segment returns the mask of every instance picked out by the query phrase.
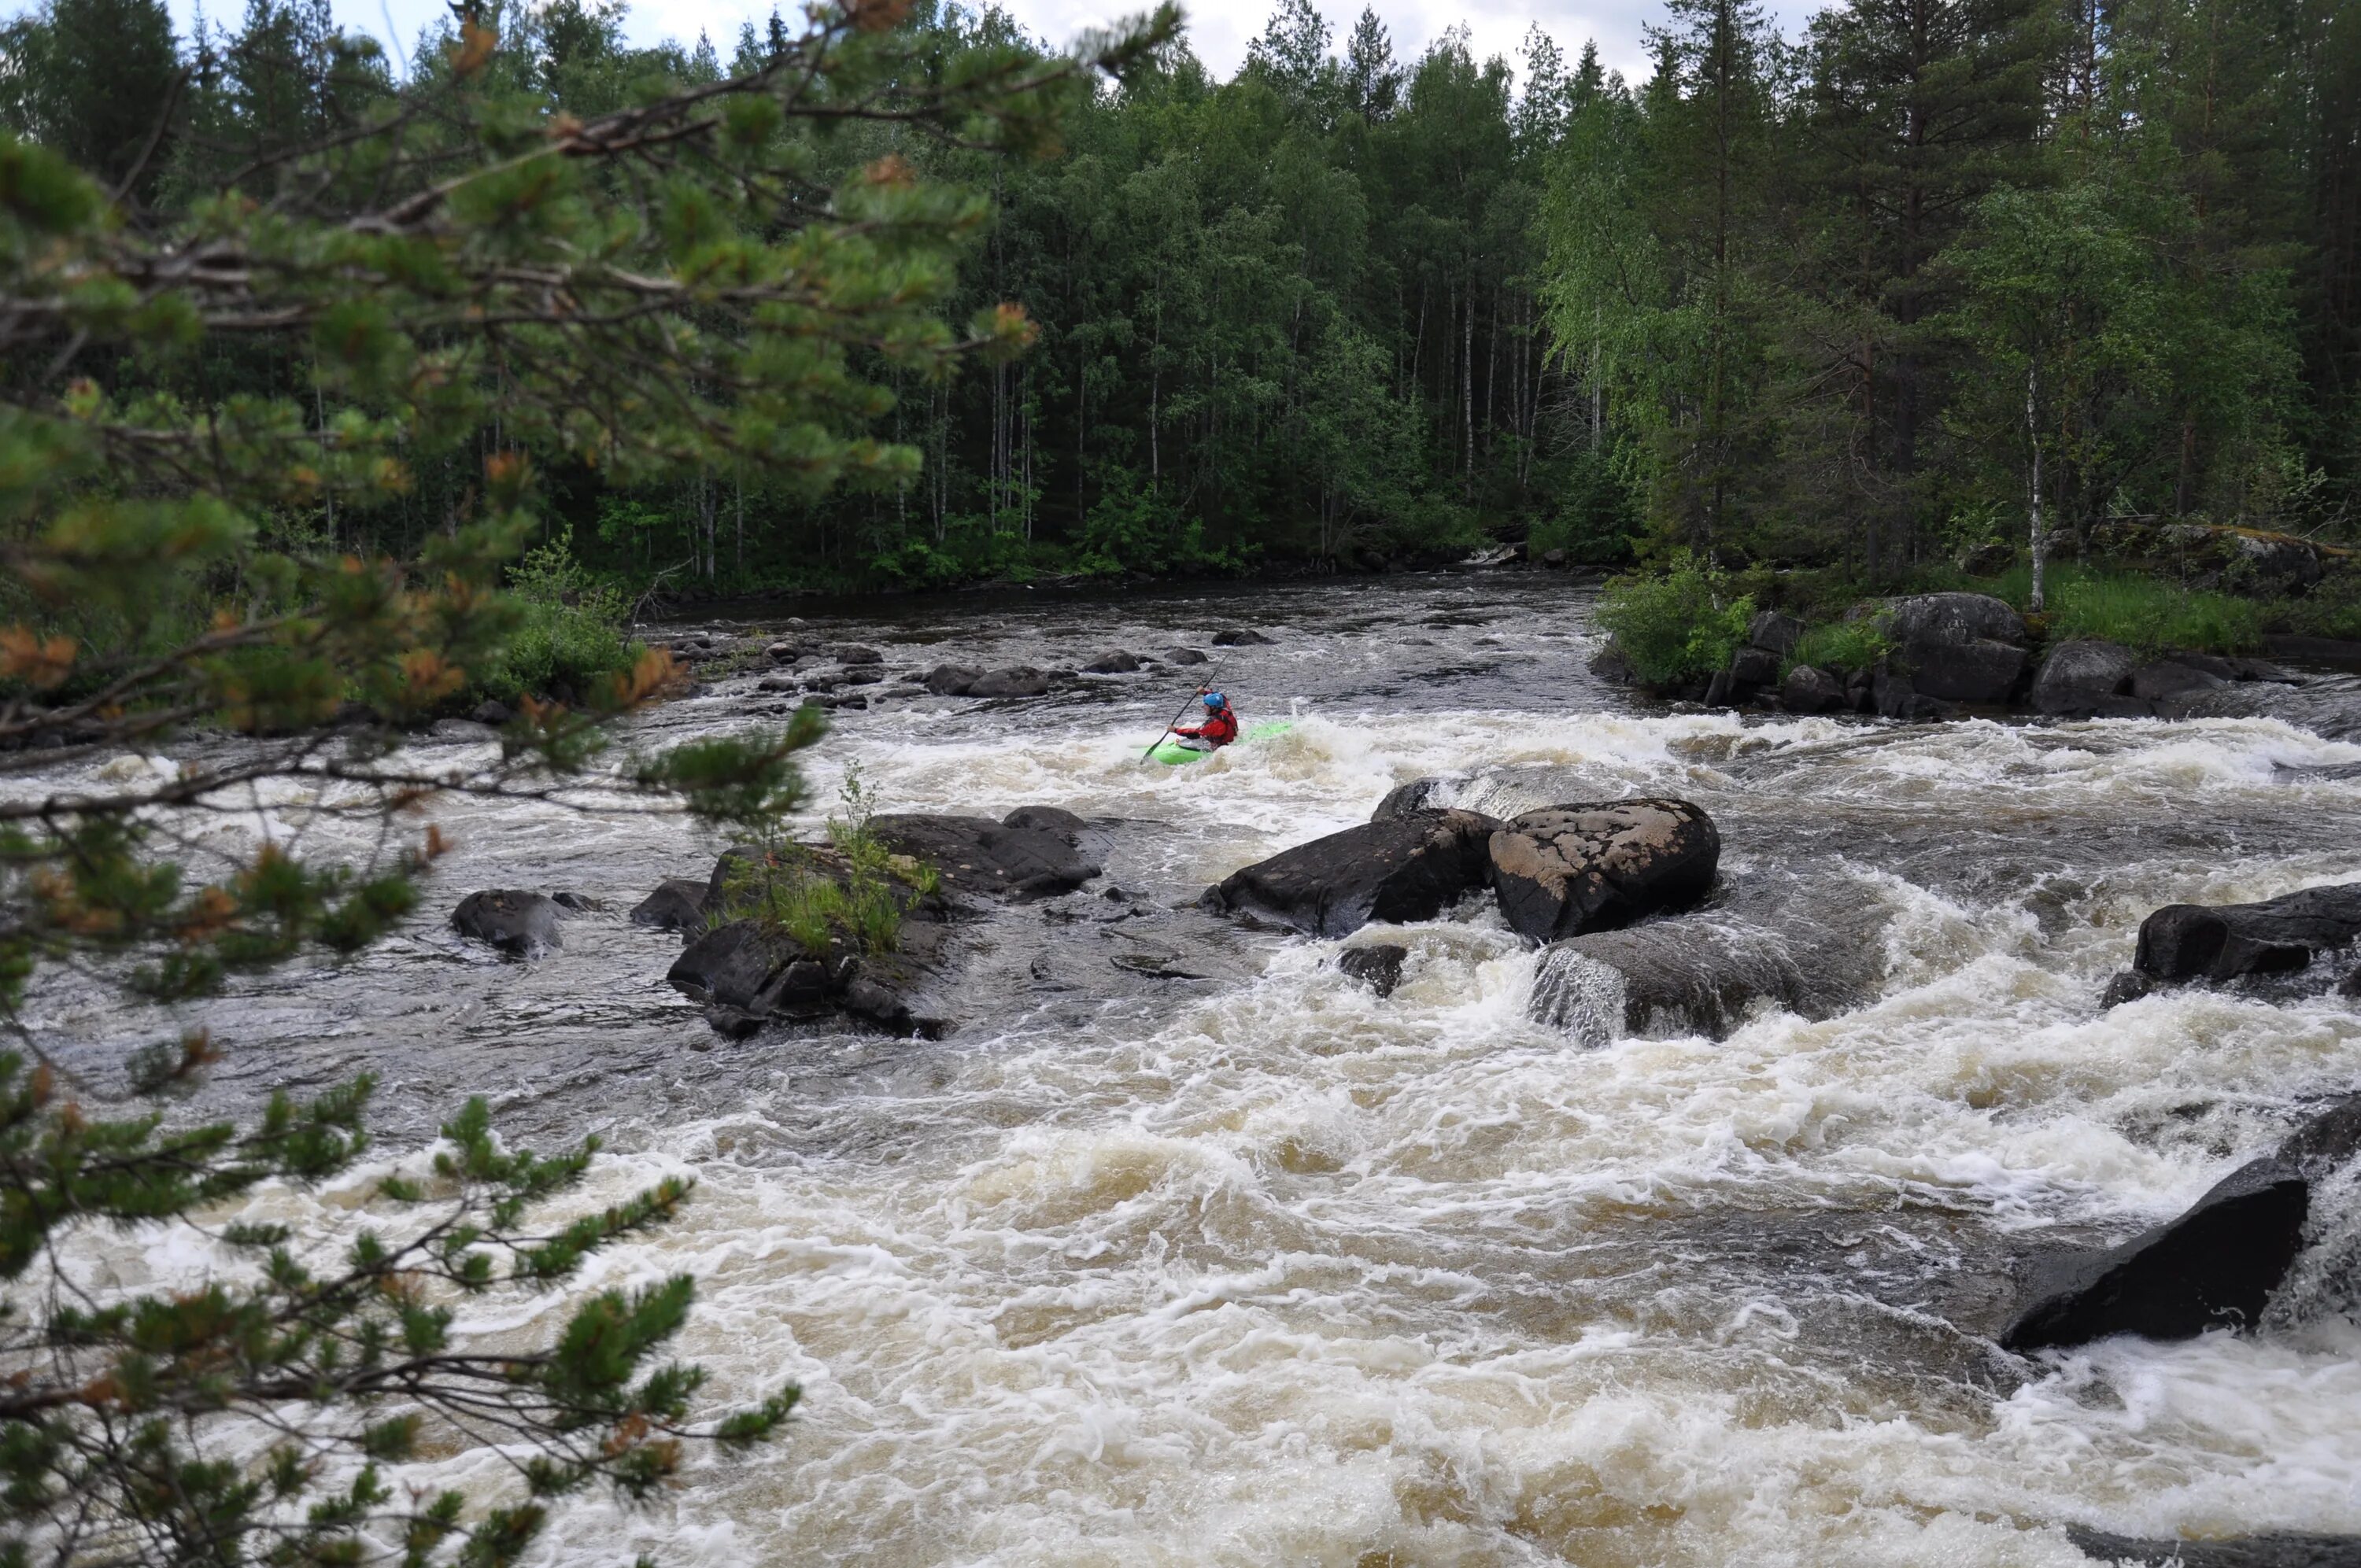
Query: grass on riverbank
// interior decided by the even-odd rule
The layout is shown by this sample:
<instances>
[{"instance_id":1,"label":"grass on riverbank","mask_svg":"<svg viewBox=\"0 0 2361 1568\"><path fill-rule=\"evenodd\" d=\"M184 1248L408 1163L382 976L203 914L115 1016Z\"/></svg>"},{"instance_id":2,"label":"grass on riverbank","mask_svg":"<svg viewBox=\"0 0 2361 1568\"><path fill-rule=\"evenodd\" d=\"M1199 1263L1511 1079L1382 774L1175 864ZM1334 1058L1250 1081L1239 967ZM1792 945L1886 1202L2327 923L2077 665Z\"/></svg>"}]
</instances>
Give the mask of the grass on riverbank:
<instances>
[{"instance_id":1,"label":"grass on riverbank","mask_svg":"<svg viewBox=\"0 0 2361 1568\"><path fill-rule=\"evenodd\" d=\"M2043 628L2050 643L2077 639L2097 639L2120 643L2147 657L2175 650L2226 654L2250 652L2261 646L2267 608L2259 602L2218 592L2191 588L2155 577L2066 563L2054 565L2047 572ZM2020 566L1981 588L2025 611L2030 601L2030 569Z\"/></svg>"}]
</instances>

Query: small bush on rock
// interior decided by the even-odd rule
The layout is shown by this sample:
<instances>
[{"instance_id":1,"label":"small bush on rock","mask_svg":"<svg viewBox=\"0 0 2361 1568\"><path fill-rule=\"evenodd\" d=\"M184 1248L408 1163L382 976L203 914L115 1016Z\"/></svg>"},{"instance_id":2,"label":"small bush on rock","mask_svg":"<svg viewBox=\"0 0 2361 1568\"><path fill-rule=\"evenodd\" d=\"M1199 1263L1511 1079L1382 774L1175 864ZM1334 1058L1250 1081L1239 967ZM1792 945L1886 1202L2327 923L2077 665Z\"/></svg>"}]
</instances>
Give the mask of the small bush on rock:
<instances>
[{"instance_id":1,"label":"small bush on rock","mask_svg":"<svg viewBox=\"0 0 2361 1568\"><path fill-rule=\"evenodd\" d=\"M1754 608L1752 598L1732 594L1726 574L1684 552L1675 557L1668 570L1654 576L1630 576L1610 580L1602 593L1594 620L1610 634L1640 679L1654 685L1700 677L1727 666L1743 639Z\"/></svg>"},{"instance_id":2,"label":"small bush on rock","mask_svg":"<svg viewBox=\"0 0 2361 1568\"><path fill-rule=\"evenodd\" d=\"M1806 665L1825 671L1854 671L1871 668L1891 651L1892 641L1872 619L1865 618L1855 620L1835 622L1810 628L1799 641L1786 668Z\"/></svg>"}]
</instances>

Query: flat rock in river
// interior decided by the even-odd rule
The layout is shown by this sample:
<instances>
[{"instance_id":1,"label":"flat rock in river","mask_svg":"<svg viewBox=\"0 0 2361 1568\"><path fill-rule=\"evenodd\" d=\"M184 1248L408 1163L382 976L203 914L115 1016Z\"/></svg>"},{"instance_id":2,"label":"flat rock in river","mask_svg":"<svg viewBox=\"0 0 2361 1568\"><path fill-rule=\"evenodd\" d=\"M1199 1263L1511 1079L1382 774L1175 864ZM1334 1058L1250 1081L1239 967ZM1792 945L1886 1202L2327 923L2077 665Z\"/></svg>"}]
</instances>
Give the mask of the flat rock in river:
<instances>
[{"instance_id":1,"label":"flat rock in river","mask_svg":"<svg viewBox=\"0 0 2361 1568\"><path fill-rule=\"evenodd\" d=\"M2025 1308L2000 1338L2004 1347L2019 1352L2072 1345L2125 1333L2164 1340L2189 1338L2213 1328L2249 1326L2258 1321L2269 1294L2281 1282L2302 1245L2310 1196L2308 1180L2298 1168L2275 1157L2248 1162L2215 1186L2180 1216L2113 1248L2053 1255L2036 1262Z\"/></svg>"},{"instance_id":2,"label":"flat rock in river","mask_svg":"<svg viewBox=\"0 0 2361 1568\"><path fill-rule=\"evenodd\" d=\"M2141 925L2135 963L2136 971L2158 981L2224 980L2242 975L2303 969L2320 953L2346 946L2361 938L2361 882L2307 889L2275 899L2246 905L2175 905L2155 911Z\"/></svg>"},{"instance_id":3,"label":"flat rock in river","mask_svg":"<svg viewBox=\"0 0 2361 1568\"><path fill-rule=\"evenodd\" d=\"M631 910L627 918L635 925L666 930L683 930L703 924L709 884L682 878L666 878L655 891Z\"/></svg>"},{"instance_id":4,"label":"flat rock in river","mask_svg":"<svg viewBox=\"0 0 2361 1568\"><path fill-rule=\"evenodd\" d=\"M1354 827L1287 850L1235 872L1204 893L1200 905L1208 911L1257 917L1317 936L1342 937L1374 920L1393 923L1430 920L1488 882L1489 836L1503 826L1498 819L1469 811L1428 809Z\"/></svg>"},{"instance_id":5,"label":"flat rock in river","mask_svg":"<svg viewBox=\"0 0 2361 1568\"><path fill-rule=\"evenodd\" d=\"M1050 677L1042 671L1027 666L1016 666L986 672L969 684L963 695L983 698L1023 697L1045 696L1050 688Z\"/></svg>"},{"instance_id":6,"label":"flat rock in river","mask_svg":"<svg viewBox=\"0 0 2361 1568\"><path fill-rule=\"evenodd\" d=\"M1677 799L1645 797L1590 804L1563 805L1518 816L1492 835L1488 843L1490 880L1504 916L1519 933L1543 942L1631 924L1644 917L1688 907L1710 891L1719 863L1719 839L1712 820L1699 806Z\"/></svg>"},{"instance_id":7,"label":"flat rock in river","mask_svg":"<svg viewBox=\"0 0 2361 1568\"><path fill-rule=\"evenodd\" d=\"M964 895L1025 899L1069 892L1100 873L1101 868L1078 853L1067 813L1059 812L1055 821L1036 815L1054 808L1021 808L1006 821L949 815L883 814L870 818L870 830L891 849L937 868L947 889Z\"/></svg>"}]
</instances>

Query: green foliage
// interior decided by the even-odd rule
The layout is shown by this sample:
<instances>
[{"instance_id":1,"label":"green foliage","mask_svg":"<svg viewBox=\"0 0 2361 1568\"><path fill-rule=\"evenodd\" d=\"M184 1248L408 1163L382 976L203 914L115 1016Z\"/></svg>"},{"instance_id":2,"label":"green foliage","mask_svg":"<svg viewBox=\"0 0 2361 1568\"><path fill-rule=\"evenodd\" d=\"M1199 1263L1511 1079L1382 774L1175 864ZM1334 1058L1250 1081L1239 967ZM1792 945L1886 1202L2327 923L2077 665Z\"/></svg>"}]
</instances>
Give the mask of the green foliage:
<instances>
[{"instance_id":1,"label":"green foliage","mask_svg":"<svg viewBox=\"0 0 2361 1568\"><path fill-rule=\"evenodd\" d=\"M1609 634L1642 682L1660 685L1706 676L1726 666L1743 640L1754 609L1751 598L1731 595L1726 575L1681 552L1661 574L1616 577L1603 588L1593 618Z\"/></svg>"},{"instance_id":2,"label":"green foliage","mask_svg":"<svg viewBox=\"0 0 2361 1568\"><path fill-rule=\"evenodd\" d=\"M1788 665L1807 665L1829 672L1850 672L1869 669L1892 650L1891 641L1873 618L1864 617L1810 627L1797 643Z\"/></svg>"},{"instance_id":3,"label":"green foliage","mask_svg":"<svg viewBox=\"0 0 2361 1568\"><path fill-rule=\"evenodd\" d=\"M826 954L834 941L845 938L857 951L880 956L895 951L908 903L939 892L939 870L892 851L869 828L875 803L863 785L857 766L849 766L839 795L843 810L828 820L829 847L824 850L790 840L780 824L736 851L724 881L723 920L752 920L792 938L808 953Z\"/></svg>"},{"instance_id":4,"label":"green foliage","mask_svg":"<svg viewBox=\"0 0 2361 1568\"><path fill-rule=\"evenodd\" d=\"M469 692L513 705L527 695L544 697L556 691L580 693L627 676L646 650L624 637L622 627L630 610L619 590L591 578L570 552L570 528L525 555L510 575L509 589L519 613L497 652L478 670L470 672Z\"/></svg>"}]
</instances>

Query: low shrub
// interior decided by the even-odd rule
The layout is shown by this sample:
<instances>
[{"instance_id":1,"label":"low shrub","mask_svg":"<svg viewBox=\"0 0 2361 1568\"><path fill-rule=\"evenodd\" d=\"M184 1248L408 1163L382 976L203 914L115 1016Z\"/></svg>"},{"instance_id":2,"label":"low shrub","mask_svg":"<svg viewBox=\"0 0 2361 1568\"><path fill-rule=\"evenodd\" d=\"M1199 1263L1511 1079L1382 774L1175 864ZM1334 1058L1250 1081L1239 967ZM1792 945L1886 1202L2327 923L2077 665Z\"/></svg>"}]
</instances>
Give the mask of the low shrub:
<instances>
[{"instance_id":1,"label":"low shrub","mask_svg":"<svg viewBox=\"0 0 2361 1568\"><path fill-rule=\"evenodd\" d=\"M1701 677L1726 667L1743 640L1753 609L1752 598L1730 594L1726 575L1684 552L1675 557L1666 571L1653 576L1626 576L1610 580L1602 591L1593 620L1608 632L1640 680L1660 685Z\"/></svg>"},{"instance_id":2,"label":"low shrub","mask_svg":"<svg viewBox=\"0 0 2361 1568\"><path fill-rule=\"evenodd\" d=\"M562 685L582 693L597 680L630 672L642 649L623 633L628 609L620 592L591 578L570 554L570 530L526 555L512 571L509 590L519 617L513 632L492 658L470 672L469 698L489 697L511 704L525 694L545 695Z\"/></svg>"},{"instance_id":3,"label":"low shrub","mask_svg":"<svg viewBox=\"0 0 2361 1568\"><path fill-rule=\"evenodd\" d=\"M1809 665L1826 672L1850 672L1871 668L1892 650L1891 640L1873 618L1867 618L1827 623L1810 628L1797 642L1788 666Z\"/></svg>"},{"instance_id":4,"label":"low shrub","mask_svg":"<svg viewBox=\"0 0 2361 1568\"><path fill-rule=\"evenodd\" d=\"M892 852L869 827L875 803L863 785L857 767L850 767L839 795L845 811L828 821L828 850L792 842L777 831L752 847L756 852L738 861L723 884L723 920L752 919L790 937L809 952L825 953L833 938L844 935L862 952L874 956L894 951L909 896L928 896L940 891L938 869Z\"/></svg>"}]
</instances>

